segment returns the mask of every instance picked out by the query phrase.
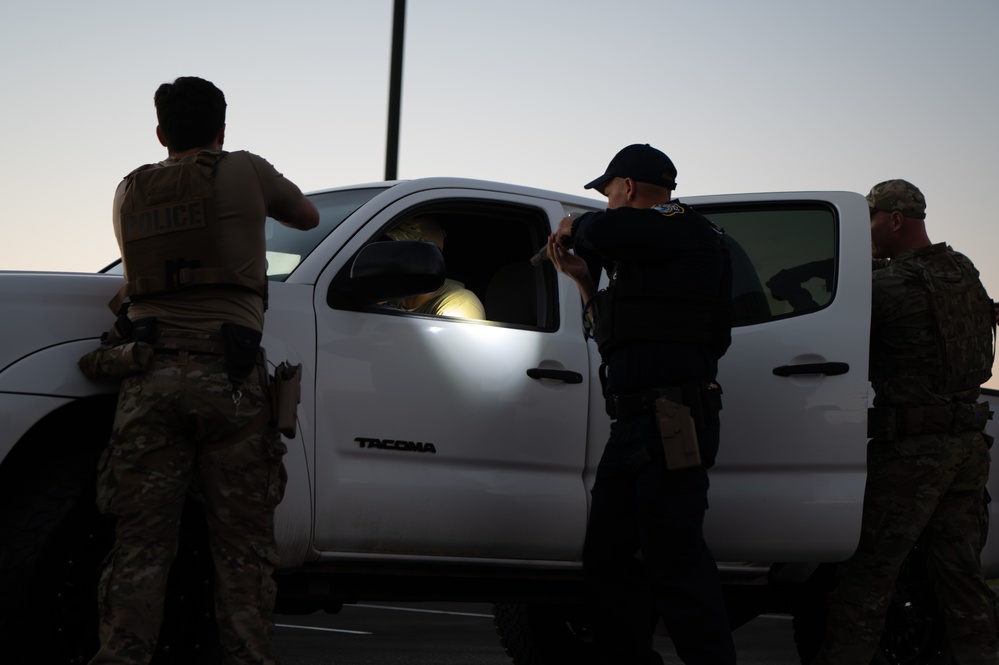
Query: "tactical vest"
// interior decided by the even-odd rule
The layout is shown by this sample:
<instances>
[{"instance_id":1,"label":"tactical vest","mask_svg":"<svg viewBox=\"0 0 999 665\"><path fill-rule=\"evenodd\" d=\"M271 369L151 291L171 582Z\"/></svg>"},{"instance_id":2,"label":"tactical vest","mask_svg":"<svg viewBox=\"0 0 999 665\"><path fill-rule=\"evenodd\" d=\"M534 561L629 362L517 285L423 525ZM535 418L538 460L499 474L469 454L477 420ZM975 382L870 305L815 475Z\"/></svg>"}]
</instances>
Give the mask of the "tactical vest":
<instances>
[{"instance_id":1,"label":"tactical vest","mask_svg":"<svg viewBox=\"0 0 999 665\"><path fill-rule=\"evenodd\" d=\"M170 165L150 164L139 168L126 175L120 213L120 232L123 260L128 280L109 305L116 313L125 297L135 300L158 296L201 285L226 285L253 290L267 301L267 282L265 277L236 270L232 266L253 266L256 254L263 250L246 241L246 229L234 224L219 224L215 210L214 177L217 165L228 153L199 152Z\"/></svg>"},{"instance_id":2,"label":"tactical vest","mask_svg":"<svg viewBox=\"0 0 999 665\"><path fill-rule=\"evenodd\" d=\"M944 247L933 246L925 256L915 259L912 269L902 265L895 272L905 280L906 292L920 290L926 293L933 322L931 336L921 348L906 354L875 354L872 359L871 380L904 376L924 378L935 392L945 394L978 388L990 378L994 359L995 317L992 301L979 280L978 272L967 258Z\"/></svg>"},{"instance_id":3,"label":"tactical vest","mask_svg":"<svg viewBox=\"0 0 999 665\"><path fill-rule=\"evenodd\" d=\"M732 287L732 269L729 251L723 235L719 239L724 260L724 266L720 289L717 294L686 293L662 287L656 279L644 274L646 264L642 262L619 261L614 264L608 287L597 294L594 300L595 327L594 336L601 354L606 358L608 353L622 344L634 342L661 342L704 346L718 359L724 354L731 343L732 311L731 293Z\"/></svg>"}]
</instances>

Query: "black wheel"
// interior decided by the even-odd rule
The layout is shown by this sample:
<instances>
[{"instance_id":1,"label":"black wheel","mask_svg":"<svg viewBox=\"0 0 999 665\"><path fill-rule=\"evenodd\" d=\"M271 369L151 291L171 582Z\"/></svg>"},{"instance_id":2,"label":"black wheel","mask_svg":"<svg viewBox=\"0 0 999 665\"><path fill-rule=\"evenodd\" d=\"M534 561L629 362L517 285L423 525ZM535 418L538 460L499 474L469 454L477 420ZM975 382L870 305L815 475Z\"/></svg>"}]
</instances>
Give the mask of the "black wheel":
<instances>
[{"instance_id":1,"label":"black wheel","mask_svg":"<svg viewBox=\"0 0 999 665\"><path fill-rule=\"evenodd\" d=\"M44 639L30 631L42 619L32 605L37 587L50 573L43 558L57 532L76 517L70 515L82 496L92 496L97 458L107 438L105 431L70 448L49 448L48 441L58 441L59 430L42 424L35 437L23 442L8 455L0 469L0 651L8 663L44 662L45 658L26 649L29 639ZM49 649L50 643L40 643L42 650Z\"/></svg>"},{"instance_id":2,"label":"black wheel","mask_svg":"<svg viewBox=\"0 0 999 665\"><path fill-rule=\"evenodd\" d=\"M494 604L494 621L502 645L515 665L560 665L566 663L589 665L598 663L596 652L590 628L593 616L584 605L540 604Z\"/></svg>"},{"instance_id":3,"label":"black wheel","mask_svg":"<svg viewBox=\"0 0 999 665\"><path fill-rule=\"evenodd\" d=\"M952 660L944 629L943 618L931 588L921 550L917 546L904 563L896 582L896 589L888 612L884 631L871 665L950 665ZM836 565L822 565L797 592L793 622L795 642L802 664L808 665L817 653L824 636L826 621L826 596L835 584Z\"/></svg>"},{"instance_id":4,"label":"black wheel","mask_svg":"<svg viewBox=\"0 0 999 665\"><path fill-rule=\"evenodd\" d=\"M0 649L6 665L25 663L75 664L87 662L97 649L97 586L103 562L113 542L113 523L97 513L94 497L96 455L79 453L75 458L44 467L24 467L18 477L23 481L4 486L3 497L13 501L0 503L0 530L3 536L0 563ZM192 499L185 508L178 554L168 582L165 618L153 663L157 665L182 664L198 665L221 662L212 592L212 562L207 550L207 538L200 508Z\"/></svg>"}]
</instances>

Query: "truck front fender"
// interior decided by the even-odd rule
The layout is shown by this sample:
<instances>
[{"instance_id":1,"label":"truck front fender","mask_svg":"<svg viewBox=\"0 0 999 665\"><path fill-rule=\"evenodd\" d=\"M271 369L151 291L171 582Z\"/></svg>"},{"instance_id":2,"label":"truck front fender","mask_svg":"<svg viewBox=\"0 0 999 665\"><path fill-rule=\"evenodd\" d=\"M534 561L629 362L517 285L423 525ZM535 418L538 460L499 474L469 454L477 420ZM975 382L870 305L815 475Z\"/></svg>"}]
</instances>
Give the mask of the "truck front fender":
<instances>
[{"instance_id":1,"label":"truck front fender","mask_svg":"<svg viewBox=\"0 0 999 665\"><path fill-rule=\"evenodd\" d=\"M77 364L79 358L99 345L99 339L91 338L62 343L37 350L14 362L0 373L0 393L44 395L56 397L78 398L94 395L117 393L119 381L111 379L103 380L92 380L84 376Z\"/></svg>"},{"instance_id":2,"label":"truck front fender","mask_svg":"<svg viewBox=\"0 0 999 665\"><path fill-rule=\"evenodd\" d=\"M98 346L100 340L92 338L68 342L44 348L27 355L13 363L0 373L0 422L6 435L0 441L0 461L11 451L2 449L6 443L10 449L43 416L77 399L117 393L120 381L115 379L95 380L85 377L77 366L77 359ZM283 566L299 565L309 556L312 525L312 487L303 437L307 432L302 432L296 440L287 441L289 452L284 459L289 481L284 500L277 509L276 526Z\"/></svg>"}]
</instances>

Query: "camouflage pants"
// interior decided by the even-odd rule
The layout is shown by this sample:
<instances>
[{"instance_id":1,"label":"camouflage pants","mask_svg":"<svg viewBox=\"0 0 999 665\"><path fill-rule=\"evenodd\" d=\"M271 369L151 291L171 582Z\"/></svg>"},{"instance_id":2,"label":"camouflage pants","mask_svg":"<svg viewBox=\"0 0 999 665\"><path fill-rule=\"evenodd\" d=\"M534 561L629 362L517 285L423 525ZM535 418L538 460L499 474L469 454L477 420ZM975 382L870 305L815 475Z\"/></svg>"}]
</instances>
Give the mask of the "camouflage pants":
<instances>
[{"instance_id":1,"label":"camouflage pants","mask_svg":"<svg viewBox=\"0 0 999 665\"><path fill-rule=\"evenodd\" d=\"M216 610L226 665L260 665L277 663L270 640L276 587L271 575L278 562L273 523L274 511L283 496L286 478L281 459L287 448L270 425L233 444L211 446L235 432L267 406L266 373L261 364L241 387L242 396L236 405L221 355L158 352L151 370L123 380L110 444L100 463L97 497L99 509L116 517L116 541L99 584L100 648L91 664L137 664L150 662L162 621L166 580L178 546L178 533L183 505L191 482L199 479L206 501L206 517L215 572Z\"/></svg>"},{"instance_id":2,"label":"camouflage pants","mask_svg":"<svg viewBox=\"0 0 999 665\"><path fill-rule=\"evenodd\" d=\"M868 475L864 505L861 540L853 557L839 568L837 586L830 596L826 638L813 665L857 665L870 663L876 651L900 566L921 535L934 592L944 616L945 627L955 662L964 665L997 665L998 659L995 612L991 592L982 575L980 553L987 522L982 492L989 474L989 452L983 435L975 431L956 435L918 435L896 442L873 440L868 445Z\"/></svg>"}]
</instances>

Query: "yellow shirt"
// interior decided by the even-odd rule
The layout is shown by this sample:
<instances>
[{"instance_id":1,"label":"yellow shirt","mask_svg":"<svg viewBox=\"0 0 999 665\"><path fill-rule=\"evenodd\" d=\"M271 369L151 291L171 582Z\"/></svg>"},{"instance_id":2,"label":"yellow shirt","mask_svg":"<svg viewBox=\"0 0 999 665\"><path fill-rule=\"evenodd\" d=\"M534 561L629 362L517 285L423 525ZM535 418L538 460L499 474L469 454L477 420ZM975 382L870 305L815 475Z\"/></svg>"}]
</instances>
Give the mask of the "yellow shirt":
<instances>
[{"instance_id":1,"label":"yellow shirt","mask_svg":"<svg viewBox=\"0 0 999 665\"><path fill-rule=\"evenodd\" d=\"M431 299L418 307L409 311L449 317L456 317L472 319L486 319L484 307L478 297L470 290L464 288L463 284L454 280L446 279L444 283Z\"/></svg>"}]
</instances>

